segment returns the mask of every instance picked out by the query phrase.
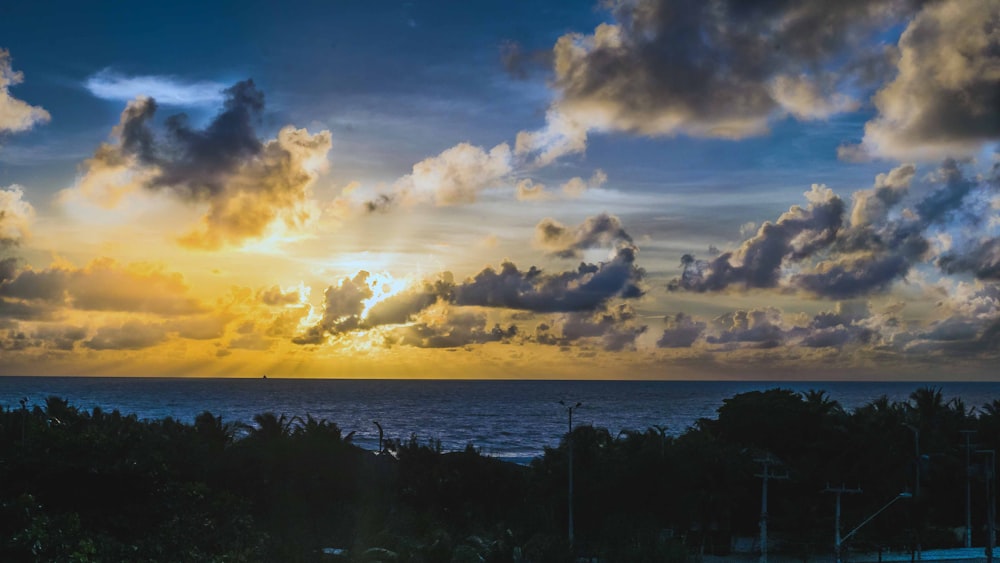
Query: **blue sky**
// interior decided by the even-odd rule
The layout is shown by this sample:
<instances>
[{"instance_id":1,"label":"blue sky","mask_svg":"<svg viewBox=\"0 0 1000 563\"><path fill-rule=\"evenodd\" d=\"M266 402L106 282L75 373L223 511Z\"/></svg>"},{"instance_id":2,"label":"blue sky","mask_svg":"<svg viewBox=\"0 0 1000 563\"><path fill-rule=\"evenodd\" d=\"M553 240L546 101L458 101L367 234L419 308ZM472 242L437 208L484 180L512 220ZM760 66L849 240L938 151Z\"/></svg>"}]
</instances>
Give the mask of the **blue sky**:
<instances>
[{"instance_id":1,"label":"blue sky","mask_svg":"<svg viewBox=\"0 0 1000 563\"><path fill-rule=\"evenodd\" d=\"M582 358L595 358L583 377L734 377L741 370L754 377L935 377L943 366L959 366L962 377L988 377L998 352L997 213L998 68L996 23L999 0L908 2L765 2L629 0L610 6L578 2L409 2L177 3L123 7L111 3L29 2L0 5L0 69L7 73L0 102L0 189L4 189L0 282L0 341L14 355L9 370L63 374L81 364L88 373L143 370L164 374L233 375L264 357L295 375L324 376L332 362L350 361L334 376L412 376L445 352L462 352L448 376L572 377ZM164 277L162 290L200 303L179 320L143 301L91 303L69 286L48 296L24 288L43 279L103 279L127 294ZM510 278L482 276L503 270L505 260L517 265ZM515 296L483 284L516 283ZM233 301L237 286L256 297ZM379 321L377 305L398 312Z\"/></svg>"}]
</instances>

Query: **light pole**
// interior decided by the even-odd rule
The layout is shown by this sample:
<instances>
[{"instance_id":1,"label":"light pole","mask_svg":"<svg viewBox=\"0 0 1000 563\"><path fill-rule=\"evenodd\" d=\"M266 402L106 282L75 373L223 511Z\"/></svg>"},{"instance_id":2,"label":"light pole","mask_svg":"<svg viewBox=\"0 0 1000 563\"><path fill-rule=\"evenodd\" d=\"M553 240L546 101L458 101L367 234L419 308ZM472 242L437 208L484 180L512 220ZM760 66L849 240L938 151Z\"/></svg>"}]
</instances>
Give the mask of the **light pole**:
<instances>
[{"instance_id":1,"label":"light pole","mask_svg":"<svg viewBox=\"0 0 1000 563\"><path fill-rule=\"evenodd\" d=\"M567 436L568 458L568 540L571 547L573 546L574 540L573 507L573 441L572 437L573 425L572 421L573 411L581 407L583 403L579 402L571 406L562 401L558 403L566 408L568 415L568 432Z\"/></svg>"},{"instance_id":2,"label":"light pole","mask_svg":"<svg viewBox=\"0 0 1000 563\"><path fill-rule=\"evenodd\" d=\"M915 447L915 471L914 498L919 498L920 490L920 465L921 461L919 439L919 428L907 423L903 424L914 433ZM917 533L916 560L922 560L922 548L920 538L920 530L918 525Z\"/></svg>"},{"instance_id":3,"label":"light pole","mask_svg":"<svg viewBox=\"0 0 1000 563\"><path fill-rule=\"evenodd\" d=\"M841 558L841 546L864 526L870 522L876 517L897 501L901 499L913 497L909 492L902 492L888 502L846 534L841 537L839 534L839 495L838 495L837 528L837 534L835 537L835 546L837 561L840 562Z\"/></svg>"},{"instance_id":4,"label":"light pole","mask_svg":"<svg viewBox=\"0 0 1000 563\"><path fill-rule=\"evenodd\" d=\"M965 455L966 477L966 526L964 544L966 548L972 548L971 502L971 485L970 462L970 455L971 447L970 440L971 434L975 433L975 430L963 430L959 431L965 436Z\"/></svg>"},{"instance_id":5,"label":"light pole","mask_svg":"<svg viewBox=\"0 0 1000 563\"><path fill-rule=\"evenodd\" d=\"M986 468L986 482L988 509L987 516L988 540L986 552L987 558L987 563L993 563L994 559L993 556L996 545L995 540L996 515L995 482L995 450L977 450L975 453L988 454L990 458L989 464Z\"/></svg>"},{"instance_id":6,"label":"light pole","mask_svg":"<svg viewBox=\"0 0 1000 563\"><path fill-rule=\"evenodd\" d=\"M919 428L913 425L906 423L905 426L911 430L914 434L916 458L915 459L915 476L916 478L913 497L919 497L920 487L920 463Z\"/></svg>"}]
</instances>

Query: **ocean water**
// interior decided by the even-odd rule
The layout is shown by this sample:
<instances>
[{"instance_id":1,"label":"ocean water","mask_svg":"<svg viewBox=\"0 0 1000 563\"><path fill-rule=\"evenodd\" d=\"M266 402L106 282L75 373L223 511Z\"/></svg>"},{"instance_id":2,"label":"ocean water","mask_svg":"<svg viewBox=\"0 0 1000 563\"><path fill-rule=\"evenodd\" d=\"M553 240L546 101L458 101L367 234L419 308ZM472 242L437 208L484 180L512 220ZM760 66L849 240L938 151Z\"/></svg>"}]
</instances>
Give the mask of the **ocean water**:
<instances>
[{"instance_id":1,"label":"ocean water","mask_svg":"<svg viewBox=\"0 0 1000 563\"><path fill-rule=\"evenodd\" d=\"M19 408L19 400L26 397L29 405L41 404L52 394L69 400L71 405L88 410L98 406L107 411L115 409L146 419L170 417L190 423L203 410L222 416L224 421L251 423L254 415L266 412L304 417L308 414L337 423L345 433L355 431L354 443L370 449L377 449L378 433L373 421L381 422L387 437L405 439L415 433L420 441L439 440L445 450L463 449L470 442L486 454L523 462L541 454L545 446L555 446L567 429L567 412L558 402L584 404L574 412L574 425L587 424L608 428L613 434L623 430L644 430L655 425L666 426L670 434L680 434L700 417L713 417L724 399L738 393L779 387L800 392L820 388L848 409L857 408L885 394L892 400L906 401L910 393L922 386L940 387L946 400L959 396L968 407L978 407L1000 397L1000 382L774 382L752 381L540 381L342 380L43 377L0 377L0 407Z\"/></svg>"}]
</instances>

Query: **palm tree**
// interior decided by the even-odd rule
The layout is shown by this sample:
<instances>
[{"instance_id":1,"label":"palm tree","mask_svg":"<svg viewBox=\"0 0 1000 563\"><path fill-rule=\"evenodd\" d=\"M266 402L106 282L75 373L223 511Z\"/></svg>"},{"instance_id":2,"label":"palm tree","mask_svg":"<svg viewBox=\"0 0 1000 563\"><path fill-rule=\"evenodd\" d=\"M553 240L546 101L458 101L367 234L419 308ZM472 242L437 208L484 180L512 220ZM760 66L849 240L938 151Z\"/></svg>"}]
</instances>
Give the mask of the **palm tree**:
<instances>
[{"instance_id":1,"label":"palm tree","mask_svg":"<svg viewBox=\"0 0 1000 563\"><path fill-rule=\"evenodd\" d=\"M251 438L263 440L269 440L288 436L296 419L290 419L284 414L277 416L272 412L267 412L262 414L258 414L253 417L254 423L257 425L249 429Z\"/></svg>"}]
</instances>

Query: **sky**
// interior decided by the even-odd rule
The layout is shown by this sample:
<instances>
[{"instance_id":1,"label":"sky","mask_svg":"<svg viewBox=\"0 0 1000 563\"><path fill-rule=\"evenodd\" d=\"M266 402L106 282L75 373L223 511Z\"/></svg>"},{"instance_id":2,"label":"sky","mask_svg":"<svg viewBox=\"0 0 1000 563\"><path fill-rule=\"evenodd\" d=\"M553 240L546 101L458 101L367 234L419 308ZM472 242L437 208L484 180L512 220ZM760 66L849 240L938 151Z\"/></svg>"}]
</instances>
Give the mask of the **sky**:
<instances>
[{"instance_id":1,"label":"sky","mask_svg":"<svg viewBox=\"0 0 1000 563\"><path fill-rule=\"evenodd\" d=\"M1000 0L669 0L420 2L335 2L176 2L121 8L110 2L11 2L0 4L0 374L254 377L903 380L997 379L1000 335Z\"/></svg>"}]
</instances>

